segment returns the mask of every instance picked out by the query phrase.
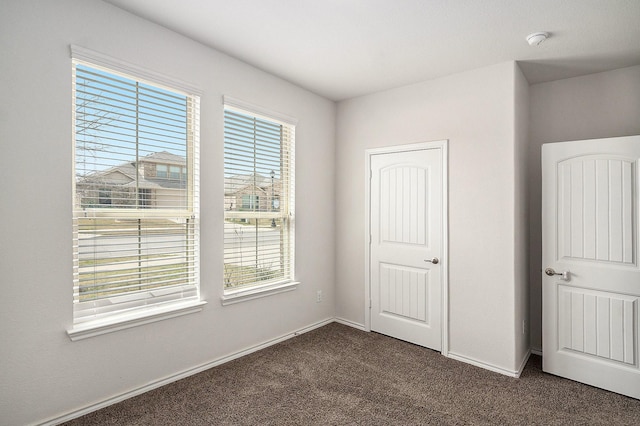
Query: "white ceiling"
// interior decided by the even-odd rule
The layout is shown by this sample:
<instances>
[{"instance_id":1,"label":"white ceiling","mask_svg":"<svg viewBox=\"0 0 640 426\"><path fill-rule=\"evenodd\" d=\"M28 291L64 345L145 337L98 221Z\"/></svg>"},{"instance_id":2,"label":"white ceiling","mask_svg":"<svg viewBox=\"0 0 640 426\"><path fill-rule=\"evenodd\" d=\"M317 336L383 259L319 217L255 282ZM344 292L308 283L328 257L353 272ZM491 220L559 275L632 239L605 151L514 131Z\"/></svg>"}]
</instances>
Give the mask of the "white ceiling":
<instances>
[{"instance_id":1,"label":"white ceiling","mask_svg":"<svg viewBox=\"0 0 640 426\"><path fill-rule=\"evenodd\" d=\"M640 64L640 0L104 0L110 3L333 100L341 100L510 60L522 61L521 66L530 83L543 82ZM546 30L552 36L538 47L530 47L525 40L526 34Z\"/></svg>"}]
</instances>

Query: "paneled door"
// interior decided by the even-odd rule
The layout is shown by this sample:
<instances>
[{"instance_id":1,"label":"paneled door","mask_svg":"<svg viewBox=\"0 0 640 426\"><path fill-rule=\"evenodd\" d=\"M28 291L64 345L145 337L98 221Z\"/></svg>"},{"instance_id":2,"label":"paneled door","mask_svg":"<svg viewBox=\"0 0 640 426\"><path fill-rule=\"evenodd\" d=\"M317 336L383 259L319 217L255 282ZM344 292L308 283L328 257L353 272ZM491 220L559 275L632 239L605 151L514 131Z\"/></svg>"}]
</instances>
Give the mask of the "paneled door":
<instances>
[{"instance_id":1,"label":"paneled door","mask_svg":"<svg viewBox=\"0 0 640 426\"><path fill-rule=\"evenodd\" d=\"M443 200L442 177L442 149L422 149L412 151L376 154L371 156L370 168L370 306L371 330L436 350L441 350L441 335L442 204Z\"/></svg>"},{"instance_id":2,"label":"paneled door","mask_svg":"<svg viewBox=\"0 0 640 426\"><path fill-rule=\"evenodd\" d=\"M638 261L639 180L640 136L616 138L547 144L542 149L543 198L542 202L543 260L543 371L640 399L639 332L640 271Z\"/></svg>"}]
</instances>

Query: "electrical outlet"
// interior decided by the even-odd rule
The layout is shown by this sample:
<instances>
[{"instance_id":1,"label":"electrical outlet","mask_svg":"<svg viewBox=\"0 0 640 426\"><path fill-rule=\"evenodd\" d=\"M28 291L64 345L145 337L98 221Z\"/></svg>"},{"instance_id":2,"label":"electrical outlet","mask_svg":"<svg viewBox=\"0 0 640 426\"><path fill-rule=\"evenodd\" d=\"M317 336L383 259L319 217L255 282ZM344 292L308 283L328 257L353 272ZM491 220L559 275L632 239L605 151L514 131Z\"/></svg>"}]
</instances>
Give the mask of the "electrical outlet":
<instances>
[{"instance_id":1,"label":"electrical outlet","mask_svg":"<svg viewBox=\"0 0 640 426\"><path fill-rule=\"evenodd\" d=\"M316 303L318 303L322 302L322 291L320 290L318 290L316 294Z\"/></svg>"}]
</instances>

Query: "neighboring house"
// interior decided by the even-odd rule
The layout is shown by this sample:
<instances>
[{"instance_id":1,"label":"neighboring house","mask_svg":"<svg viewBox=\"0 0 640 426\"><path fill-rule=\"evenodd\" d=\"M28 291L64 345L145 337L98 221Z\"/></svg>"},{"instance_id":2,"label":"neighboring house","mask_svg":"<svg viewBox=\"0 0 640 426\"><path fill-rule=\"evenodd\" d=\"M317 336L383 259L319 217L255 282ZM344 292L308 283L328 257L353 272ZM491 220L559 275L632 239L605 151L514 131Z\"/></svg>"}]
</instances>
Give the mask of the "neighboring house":
<instances>
[{"instance_id":1,"label":"neighboring house","mask_svg":"<svg viewBox=\"0 0 640 426\"><path fill-rule=\"evenodd\" d=\"M138 162L129 162L100 171L95 172L77 180L76 185L76 193L82 208L122 206L135 206L137 197L140 207L147 208L181 208L185 205L187 198L187 170L185 158L165 151L161 151L140 158Z\"/></svg>"},{"instance_id":2,"label":"neighboring house","mask_svg":"<svg viewBox=\"0 0 640 426\"><path fill-rule=\"evenodd\" d=\"M135 161L129 162L87 175L76 182L76 193L80 198L79 202L82 208L124 206L135 206L137 193L141 208L161 208L182 207L186 201L187 179L187 171L185 157L162 151L140 158L137 165ZM281 181L255 173L246 175L236 175L225 179L225 210L248 211L279 211Z\"/></svg>"},{"instance_id":3,"label":"neighboring house","mask_svg":"<svg viewBox=\"0 0 640 426\"><path fill-rule=\"evenodd\" d=\"M247 175L235 175L225 179L225 210L244 211L261 211L265 212L274 211L279 211L280 204L281 184L281 180L268 177L255 173Z\"/></svg>"}]
</instances>

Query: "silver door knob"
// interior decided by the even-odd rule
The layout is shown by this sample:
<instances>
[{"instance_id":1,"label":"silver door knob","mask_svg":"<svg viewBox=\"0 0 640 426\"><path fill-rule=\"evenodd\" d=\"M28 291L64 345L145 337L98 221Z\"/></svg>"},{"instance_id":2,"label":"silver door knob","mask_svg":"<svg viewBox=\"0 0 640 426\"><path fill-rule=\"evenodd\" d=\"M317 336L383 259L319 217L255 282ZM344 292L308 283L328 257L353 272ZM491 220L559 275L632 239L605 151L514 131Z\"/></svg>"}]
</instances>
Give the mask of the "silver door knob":
<instances>
[{"instance_id":1,"label":"silver door knob","mask_svg":"<svg viewBox=\"0 0 640 426\"><path fill-rule=\"evenodd\" d=\"M568 271L556 272L553 268L549 267L544 270L546 275L551 276L556 276L556 275L561 277L560 279L565 281L569 281L570 279L570 271Z\"/></svg>"},{"instance_id":2,"label":"silver door knob","mask_svg":"<svg viewBox=\"0 0 640 426\"><path fill-rule=\"evenodd\" d=\"M439 263L439 259L436 257L435 257L431 259L426 259L423 261L428 262L433 264L437 264Z\"/></svg>"}]
</instances>

